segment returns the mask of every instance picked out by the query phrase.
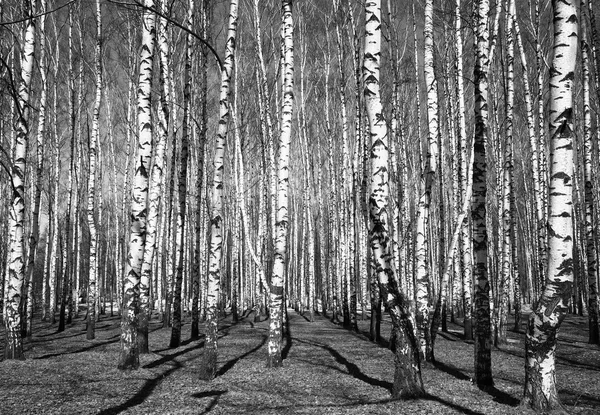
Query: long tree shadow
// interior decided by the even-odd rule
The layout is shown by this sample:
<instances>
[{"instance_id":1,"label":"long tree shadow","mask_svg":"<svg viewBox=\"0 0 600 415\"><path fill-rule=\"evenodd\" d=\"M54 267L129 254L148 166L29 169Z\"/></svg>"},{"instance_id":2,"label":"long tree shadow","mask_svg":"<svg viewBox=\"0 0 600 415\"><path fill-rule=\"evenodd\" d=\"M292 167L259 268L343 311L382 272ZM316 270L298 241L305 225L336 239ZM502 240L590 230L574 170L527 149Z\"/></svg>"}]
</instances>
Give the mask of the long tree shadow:
<instances>
[{"instance_id":1,"label":"long tree shadow","mask_svg":"<svg viewBox=\"0 0 600 415\"><path fill-rule=\"evenodd\" d=\"M371 377L363 373L357 365L349 361L333 348L328 345L309 341L306 341L295 338L299 342L322 348L328 352L334 358L336 362L346 367L348 374L355 378L368 384L386 389L391 392L392 390L392 383Z\"/></svg>"},{"instance_id":2,"label":"long tree shadow","mask_svg":"<svg viewBox=\"0 0 600 415\"><path fill-rule=\"evenodd\" d=\"M263 336L263 340L260 344L249 351L241 355L236 358L229 361L224 365L219 370L216 375L217 377L223 375L229 371L237 362L253 353L257 351L262 347L263 347L266 342L268 338L268 336Z\"/></svg>"},{"instance_id":3,"label":"long tree shadow","mask_svg":"<svg viewBox=\"0 0 600 415\"><path fill-rule=\"evenodd\" d=\"M282 358L284 361L288 357L290 350L292 346L292 339L291 330L289 326L289 319L287 324L286 329L284 333L284 337L286 341L285 345L282 351Z\"/></svg>"},{"instance_id":4,"label":"long tree shadow","mask_svg":"<svg viewBox=\"0 0 600 415\"><path fill-rule=\"evenodd\" d=\"M157 386L167 377L177 370L183 367L179 362L175 362L176 366L152 379L147 380L140 390L137 393L122 404L111 408L108 408L98 413L98 415L112 415L120 413L143 403L145 399L149 397Z\"/></svg>"},{"instance_id":5,"label":"long tree shadow","mask_svg":"<svg viewBox=\"0 0 600 415\"><path fill-rule=\"evenodd\" d=\"M590 406L594 408L600 407L600 398L583 393L576 393L571 390L562 389L558 390L561 401L565 404L577 407L584 406Z\"/></svg>"},{"instance_id":6,"label":"long tree shadow","mask_svg":"<svg viewBox=\"0 0 600 415\"><path fill-rule=\"evenodd\" d=\"M81 336L84 334L80 332L63 336L57 336L58 332L54 331L54 332L48 334L40 335L34 335L32 338L32 343L36 343L37 344L46 342L50 341L52 342L57 340L61 340ZM50 337L52 336L56 336L58 337L47 338L45 337ZM61 332L67 334L69 333Z\"/></svg>"},{"instance_id":7,"label":"long tree shadow","mask_svg":"<svg viewBox=\"0 0 600 415\"><path fill-rule=\"evenodd\" d=\"M46 359L54 357L62 356L66 354L76 354L81 353L92 350L105 345L117 342L120 337L120 333L109 338L105 341L95 343L90 346L75 350L71 351L63 351L59 353L55 353L43 355L33 359L37 360Z\"/></svg>"},{"instance_id":8,"label":"long tree shadow","mask_svg":"<svg viewBox=\"0 0 600 415\"><path fill-rule=\"evenodd\" d=\"M191 351L199 348L204 346L204 341L199 343L185 349L169 354L165 355L161 358L157 360L147 364L142 367L148 369L154 368L171 361L174 361L174 359ZM180 363L175 362L176 364Z\"/></svg>"},{"instance_id":9,"label":"long tree shadow","mask_svg":"<svg viewBox=\"0 0 600 415\"><path fill-rule=\"evenodd\" d=\"M455 367L444 363L439 361L435 361L434 363L434 367L442 371L451 375L460 380L470 380L470 377L465 374Z\"/></svg>"},{"instance_id":10,"label":"long tree shadow","mask_svg":"<svg viewBox=\"0 0 600 415\"><path fill-rule=\"evenodd\" d=\"M445 400L433 395L429 394L427 394L424 399L438 402L444 405L461 412L461 413L469 415L485 415L485 413L479 412L474 411L470 409Z\"/></svg>"},{"instance_id":11,"label":"long tree shadow","mask_svg":"<svg viewBox=\"0 0 600 415\"><path fill-rule=\"evenodd\" d=\"M485 387L479 388L484 392L491 396L495 402L496 402L513 407L520 405L520 400L509 394L496 388L497 387L491 386L493 387Z\"/></svg>"},{"instance_id":12,"label":"long tree shadow","mask_svg":"<svg viewBox=\"0 0 600 415\"><path fill-rule=\"evenodd\" d=\"M206 414L210 412L217 404L219 400L221 395L225 394L228 391L218 390L214 391L208 391L196 393L190 396L201 399L207 397L213 397L208 405L201 414Z\"/></svg>"}]
</instances>

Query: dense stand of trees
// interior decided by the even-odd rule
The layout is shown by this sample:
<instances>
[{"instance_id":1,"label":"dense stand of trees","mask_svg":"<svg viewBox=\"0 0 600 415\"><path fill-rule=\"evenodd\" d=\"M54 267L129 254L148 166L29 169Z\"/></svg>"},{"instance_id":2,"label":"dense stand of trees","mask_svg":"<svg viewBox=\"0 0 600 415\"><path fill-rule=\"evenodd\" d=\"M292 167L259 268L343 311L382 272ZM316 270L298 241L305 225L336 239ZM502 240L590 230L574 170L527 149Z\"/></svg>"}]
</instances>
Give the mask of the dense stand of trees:
<instances>
[{"instance_id":1,"label":"dense stand of trees","mask_svg":"<svg viewBox=\"0 0 600 415\"><path fill-rule=\"evenodd\" d=\"M26 0L0 3L0 226L0 266L6 359L24 359L23 339L32 335L32 319L38 316L62 330L84 311L89 339L95 338L95 322L108 312L122 314L120 369L137 369L140 353L149 353L148 321L157 317L173 330L169 347L181 345L184 313L192 314L191 339L198 339L204 321L205 341L201 378L211 380L217 375L217 323L224 312L269 320L268 367L280 367L287 308L326 315L350 330L357 330L357 319L371 315L371 340L379 341L383 309L390 313L396 364L393 397L419 397L427 391L420 374L421 361L435 361L435 335L451 321L463 323L465 338L475 340L475 383L481 387L493 386L492 345L505 343L508 330L522 331L521 313L524 306L532 308L526 330L526 380L523 403L541 412L560 408L554 374L557 333L566 312L589 315L589 343L599 344L597 251L598 147L600 84L600 45L593 1L504 0L367 2L267 0L175 0L110 1Z\"/></svg>"}]
</instances>

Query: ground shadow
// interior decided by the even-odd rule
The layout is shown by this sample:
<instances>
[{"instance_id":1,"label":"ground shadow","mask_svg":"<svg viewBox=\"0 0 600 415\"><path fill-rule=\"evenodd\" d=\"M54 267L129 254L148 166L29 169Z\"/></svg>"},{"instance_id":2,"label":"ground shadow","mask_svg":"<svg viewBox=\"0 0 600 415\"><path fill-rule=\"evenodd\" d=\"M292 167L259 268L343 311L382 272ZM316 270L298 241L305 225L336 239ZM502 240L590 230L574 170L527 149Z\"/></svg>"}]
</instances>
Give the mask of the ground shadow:
<instances>
[{"instance_id":1,"label":"ground shadow","mask_svg":"<svg viewBox=\"0 0 600 415\"><path fill-rule=\"evenodd\" d=\"M109 344L117 342L120 337L120 333L111 337L105 341L95 343L90 346L75 350L71 351L63 351L59 353L55 353L43 355L38 357L34 358L34 360L46 359L65 355L81 353L92 350L99 347Z\"/></svg>"},{"instance_id":2,"label":"ground shadow","mask_svg":"<svg viewBox=\"0 0 600 415\"><path fill-rule=\"evenodd\" d=\"M438 402L444 405L461 412L461 413L469 415L486 415L482 412L477 412L465 407L456 404L440 398L431 394L427 394L424 399Z\"/></svg>"},{"instance_id":3,"label":"ground shadow","mask_svg":"<svg viewBox=\"0 0 600 415\"><path fill-rule=\"evenodd\" d=\"M141 404L147 398L151 395L154 390L163 380L174 372L182 367L181 363L175 362L176 366L152 379L147 380L140 390L133 396L122 404L111 408L108 408L98 413L98 415L115 415Z\"/></svg>"},{"instance_id":4,"label":"ground shadow","mask_svg":"<svg viewBox=\"0 0 600 415\"><path fill-rule=\"evenodd\" d=\"M578 394L568 390L562 389L559 392L559 396L562 403L573 406L581 407L582 406L590 406L596 408L600 407L600 398L592 396L584 393Z\"/></svg>"},{"instance_id":5,"label":"ground shadow","mask_svg":"<svg viewBox=\"0 0 600 415\"><path fill-rule=\"evenodd\" d=\"M147 364L142 367L148 369L154 368L166 363L172 361L176 358L198 348L203 347L204 341L187 348L174 353L168 354L157 360Z\"/></svg>"},{"instance_id":6,"label":"ground shadow","mask_svg":"<svg viewBox=\"0 0 600 415\"><path fill-rule=\"evenodd\" d=\"M470 377L465 374L455 367L444 363L439 361L434 361L433 366L437 369L449 374L454 377L460 380L470 380Z\"/></svg>"},{"instance_id":7,"label":"ground shadow","mask_svg":"<svg viewBox=\"0 0 600 415\"><path fill-rule=\"evenodd\" d=\"M520 400L509 394L505 392L500 390L493 386L489 387L481 387L480 389L492 397L494 401L508 406L515 407L520 404Z\"/></svg>"},{"instance_id":8,"label":"ground shadow","mask_svg":"<svg viewBox=\"0 0 600 415\"><path fill-rule=\"evenodd\" d=\"M268 336L263 336L263 340L260 344L249 351L241 355L236 358L229 361L224 365L219 370L216 375L217 377L223 375L229 371L238 361L244 358L257 351L262 347L263 347L266 342L268 338Z\"/></svg>"},{"instance_id":9,"label":"ground shadow","mask_svg":"<svg viewBox=\"0 0 600 415\"><path fill-rule=\"evenodd\" d=\"M336 362L346 367L348 374L357 379L373 386L384 388L391 392L392 390L392 383L371 377L363 373L357 365L349 361L336 350L329 346L330 345L316 343L314 342L301 340L296 338L299 342L319 347L327 351L334 358Z\"/></svg>"},{"instance_id":10,"label":"ground shadow","mask_svg":"<svg viewBox=\"0 0 600 415\"><path fill-rule=\"evenodd\" d=\"M201 399L207 397L213 397L208 405L201 414L205 414L208 413L216 406L221 395L225 394L227 391L218 390L216 391L208 391L196 393L191 395L193 397Z\"/></svg>"},{"instance_id":11,"label":"ground shadow","mask_svg":"<svg viewBox=\"0 0 600 415\"><path fill-rule=\"evenodd\" d=\"M288 321L284 334L284 337L286 342L284 347L282 351L282 360L286 360L288 356L292 346L292 338L290 326L289 322L289 318Z\"/></svg>"}]
</instances>

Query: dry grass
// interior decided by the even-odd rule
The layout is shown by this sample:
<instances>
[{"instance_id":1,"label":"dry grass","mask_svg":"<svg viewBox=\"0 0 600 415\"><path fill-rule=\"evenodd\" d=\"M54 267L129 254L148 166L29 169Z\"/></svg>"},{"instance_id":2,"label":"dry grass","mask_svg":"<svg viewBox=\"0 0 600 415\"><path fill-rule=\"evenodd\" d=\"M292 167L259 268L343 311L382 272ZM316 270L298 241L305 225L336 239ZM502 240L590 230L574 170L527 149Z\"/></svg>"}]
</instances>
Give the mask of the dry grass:
<instances>
[{"instance_id":1,"label":"dry grass","mask_svg":"<svg viewBox=\"0 0 600 415\"><path fill-rule=\"evenodd\" d=\"M119 318L104 316L97 325L97 340L85 341L85 324L80 318L62 334L47 323L36 323L33 340L25 345L27 360L0 362L0 414L200 414L205 413L226 414L521 414L525 411L518 406L524 377L523 334L510 333L509 344L493 351L494 390L481 391L470 382L473 372L473 345L461 339L462 327L450 324L450 333L440 333L436 346L437 365L423 367L423 378L429 395L427 399L408 401L391 401L389 391L393 377L393 355L387 348L369 342L363 333L352 333L322 317L312 323L290 310L290 334L286 339L284 367L276 370L265 369L266 355L267 322L251 323L248 319L234 325L229 317L220 324L219 373L213 382L197 380L199 358L203 351L202 341L186 342L176 350L167 348L171 332L156 321L151 322L150 346L153 353L141 357L141 370L124 373L116 369L119 347ZM572 414L600 414L600 348L587 344L587 319L570 315L563 324L558 353L557 377L561 399ZM389 334L389 324L384 322L383 335ZM368 330L367 321L361 321L360 330ZM188 321L183 332L189 335Z\"/></svg>"}]
</instances>

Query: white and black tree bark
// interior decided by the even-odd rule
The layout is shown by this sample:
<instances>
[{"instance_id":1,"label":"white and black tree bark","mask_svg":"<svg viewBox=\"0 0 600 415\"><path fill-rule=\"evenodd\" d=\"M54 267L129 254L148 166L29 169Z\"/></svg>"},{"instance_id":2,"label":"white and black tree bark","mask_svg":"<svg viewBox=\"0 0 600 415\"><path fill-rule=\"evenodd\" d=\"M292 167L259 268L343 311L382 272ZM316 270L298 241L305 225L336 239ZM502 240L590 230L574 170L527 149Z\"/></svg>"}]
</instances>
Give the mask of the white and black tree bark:
<instances>
[{"instance_id":1,"label":"white and black tree bark","mask_svg":"<svg viewBox=\"0 0 600 415\"><path fill-rule=\"evenodd\" d=\"M539 412L561 411L563 406L559 403L555 372L555 358L557 333L568 309L573 281L573 188L574 156L573 141L574 137L573 124L573 85L578 44L578 6L574 0L553 0L554 53L550 73L550 108L549 112L550 168L549 196L547 272L544 289L534 311L530 314L526 336L526 349L525 382L523 404Z\"/></svg>"}]
</instances>

